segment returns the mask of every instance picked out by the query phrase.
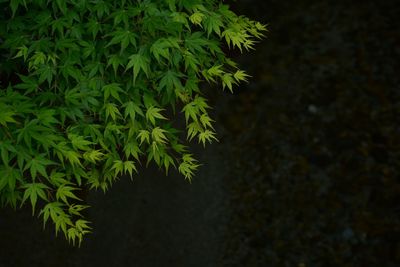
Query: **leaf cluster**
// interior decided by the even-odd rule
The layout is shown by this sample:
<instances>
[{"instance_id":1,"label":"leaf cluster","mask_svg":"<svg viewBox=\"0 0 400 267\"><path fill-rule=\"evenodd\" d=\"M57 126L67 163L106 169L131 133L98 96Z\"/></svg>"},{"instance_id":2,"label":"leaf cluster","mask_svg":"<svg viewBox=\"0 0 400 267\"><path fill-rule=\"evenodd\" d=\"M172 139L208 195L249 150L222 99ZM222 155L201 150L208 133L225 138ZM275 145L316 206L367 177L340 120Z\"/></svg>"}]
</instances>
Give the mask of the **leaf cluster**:
<instances>
[{"instance_id":1,"label":"leaf cluster","mask_svg":"<svg viewBox=\"0 0 400 267\"><path fill-rule=\"evenodd\" d=\"M68 240L80 243L90 228L82 213L87 207L78 195L84 187L107 190L120 175L134 176L142 162L153 162L168 173L169 168L175 168L189 181L199 165L189 152L186 143L172 123L176 111L184 113L188 141L195 139L204 145L216 139L207 101L202 94L199 85L204 81L219 84L232 91L235 84L246 80L248 76L223 52L224 45L241 50L252 49L257 39L261 38L266 30L265 26L233 12L220 0L141 0L137 1L79 0L12 0L0 2L0 79L0 204L18 207L29 201L34 214L37 208L45 224L49 219L54 223L56 234L61 230Z\"/></svg>"}]
</instances>

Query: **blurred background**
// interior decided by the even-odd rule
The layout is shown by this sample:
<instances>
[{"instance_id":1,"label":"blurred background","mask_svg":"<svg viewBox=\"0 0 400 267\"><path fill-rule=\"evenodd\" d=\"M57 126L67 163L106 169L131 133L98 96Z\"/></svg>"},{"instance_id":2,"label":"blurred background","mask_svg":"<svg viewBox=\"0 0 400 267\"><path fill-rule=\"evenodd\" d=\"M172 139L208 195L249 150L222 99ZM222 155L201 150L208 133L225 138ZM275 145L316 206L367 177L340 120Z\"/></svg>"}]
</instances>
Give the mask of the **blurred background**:
<instances>
[{"instance_id":1,"label":"blurred background","mask_svg":"<svg viewBox=\"0 0 400 267\"><path fill-rule=\"evenodd\" d=\"M51 226L43 232L42 221L31 216L29 207L16 211L6 209L0 210L0 266L270 266L353 266L358 267L379 266L390 267L400 266L400 74L400 33L399 22L400 6L397 1L318 1L238 0L228 1L236 12L270 25L267 39L258 44L255 51L234 56L253 78L233 94L214 88L207 89L206 95L210 100L220 141L204 148L193 145L193 152L203 164L191 185L174 172L167 176L155 168L143 168L133 182L123 177L108 193L93 192L87 197L91 207L87 216L93 223L94 230L79 248L69 246L62 236L55 237Z\"/></svg>"}]
</instances>

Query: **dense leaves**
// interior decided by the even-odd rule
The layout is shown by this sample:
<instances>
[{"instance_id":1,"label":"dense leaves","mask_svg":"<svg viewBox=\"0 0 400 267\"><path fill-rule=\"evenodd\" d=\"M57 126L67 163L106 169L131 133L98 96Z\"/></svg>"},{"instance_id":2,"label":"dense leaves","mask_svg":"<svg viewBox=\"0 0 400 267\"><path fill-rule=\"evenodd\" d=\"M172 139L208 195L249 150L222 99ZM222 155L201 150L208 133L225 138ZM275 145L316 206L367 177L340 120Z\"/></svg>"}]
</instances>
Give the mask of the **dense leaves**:
<instances>
[{"instance_id":1,"label":"dense leaves","mask_svg":"<svg viewBox=\"0 0 400 267\"><path fill-rule=\"evenodd\" d=\"M264 25L235 14L219 1L178 0L110 1L79 1L69 0L47 1L12 0L0 2L0 55L2 59L0 66L0 142L1 162L0 191L1 203L15 207L29 201L34 209L40 205L40 214L46 223L49 218L55 223L56 233L61 230L69 241L81 243L83 235L89 232L88 222L82 219L81 211L85 208L77 194L84 187L106 190L120 175L128 174L132 177L143 160L153 162L166 171L173 166L190 181L199 165L189 152L169 116L181 108L185 116L188 140L196 139L204 145L216 139L206 100L202 95L198 84L204 81L218 83L232 91L234 85L248 77L222 52L223 42L232 48L250 49L266 29Z\"/></svg>"}]
</instances>

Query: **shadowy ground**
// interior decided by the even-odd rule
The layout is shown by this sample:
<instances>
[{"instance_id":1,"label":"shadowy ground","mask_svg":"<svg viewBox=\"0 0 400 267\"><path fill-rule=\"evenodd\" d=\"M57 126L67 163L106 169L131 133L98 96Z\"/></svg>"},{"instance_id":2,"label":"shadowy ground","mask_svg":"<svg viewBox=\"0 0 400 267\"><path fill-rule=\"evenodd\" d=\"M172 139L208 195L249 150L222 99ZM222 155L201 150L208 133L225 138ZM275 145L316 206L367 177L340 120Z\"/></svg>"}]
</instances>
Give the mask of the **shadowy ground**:
<instances>
[{"instance_id":1,"label":"shadowy ground","mask_svg":"<svg viewBox=\"0 0 400 267\"><path fill-rule=\"evenodd\" d=\"M203 165L191 185L175 173L168 177L153 169L143 169L133 183L127 179L121 179L107 194L91 193L88 200L91 206L89 217L94 223L94 233L85 241L80 249L69 247L62 237L55 239L52 232L46 230L44 235L39 220L32 218L29 210L15 211L0 210L0 266L284 266L344 266L359 267L378 266L389 267L400 266L400 138L400 74L400 35L398 17L400 6L394 1L364 1L360 4L337 1L270 1L239 0L234 3L236 11L270 24L268 38L257 46L257 50L240 59L242 67L254 76L250 83L232 94L208 91L216 117L220 142L202 149L195 147L195 151Z\"/></svg>"}]
</instances>

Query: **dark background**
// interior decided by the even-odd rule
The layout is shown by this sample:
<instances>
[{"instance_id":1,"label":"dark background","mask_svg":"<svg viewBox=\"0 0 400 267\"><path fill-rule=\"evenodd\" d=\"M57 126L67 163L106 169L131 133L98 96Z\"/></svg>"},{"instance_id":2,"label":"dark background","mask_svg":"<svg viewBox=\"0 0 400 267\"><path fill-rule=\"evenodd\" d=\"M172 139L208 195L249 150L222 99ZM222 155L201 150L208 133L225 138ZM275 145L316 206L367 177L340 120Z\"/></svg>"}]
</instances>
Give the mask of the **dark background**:
<instances>
[{"instance_id":1,"label":"dark background","mask_svg":"<svg viewBox=\"0 0 400 267\"><path fill-rule=\"evenodd\" d=\"M87 216L93 223L94 230L79 248L69 246L62 236L55 238L52 227L43 231L40 219L32 217L29 207L16 211L6 209L0 210L0 266L279 266L356 266L400 266L400 126L399 122L400 108L399 74L400 35L399 24L400 4L393 0L379 1L266 1L238 0L233 5L236 12L270 24L267 39L258 44L256 50L237 58L243 68L253 76L251 82L238 88L233 95L213 88L206 91L212 105L220 142L202 148L194 145L193 150L203 165L191 185L175 172L167 177L155 168L142 169L134 182L122 177L108 193L92 192L88 197L91 208Z\"/></svg>"}]
</instances>

